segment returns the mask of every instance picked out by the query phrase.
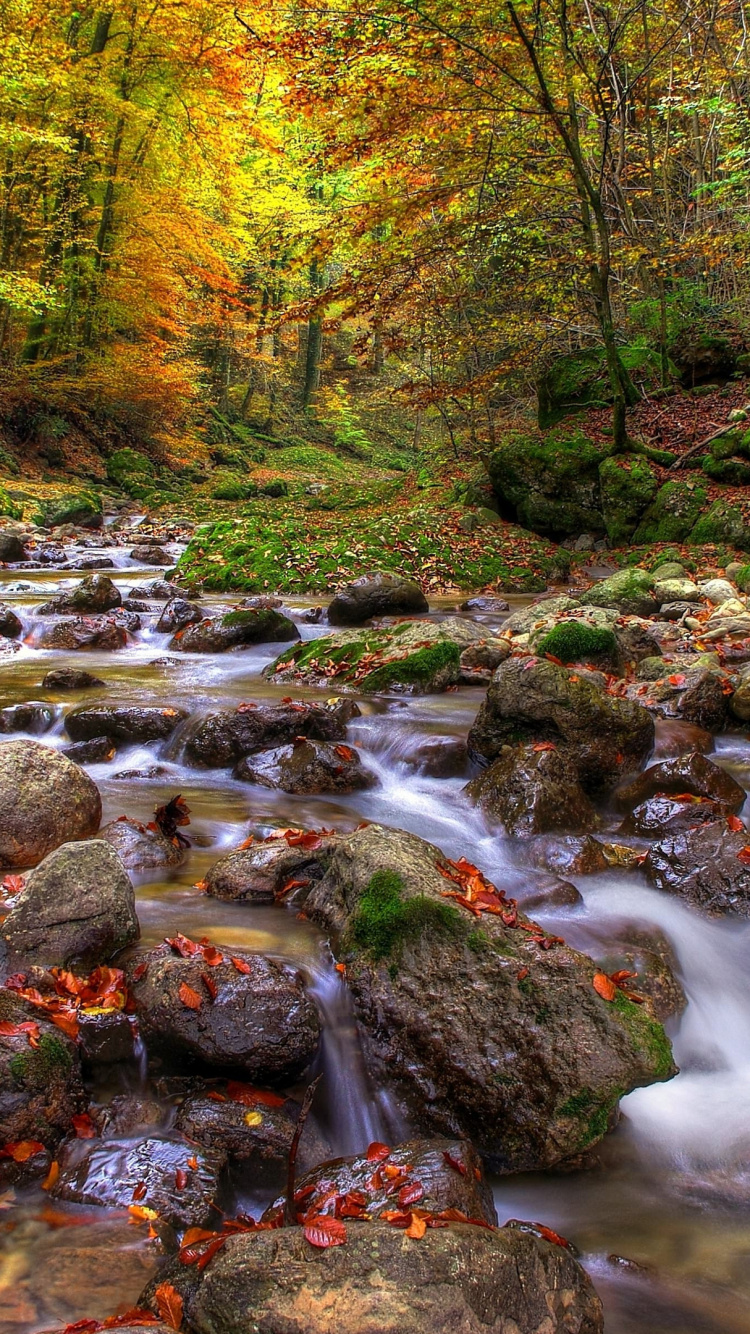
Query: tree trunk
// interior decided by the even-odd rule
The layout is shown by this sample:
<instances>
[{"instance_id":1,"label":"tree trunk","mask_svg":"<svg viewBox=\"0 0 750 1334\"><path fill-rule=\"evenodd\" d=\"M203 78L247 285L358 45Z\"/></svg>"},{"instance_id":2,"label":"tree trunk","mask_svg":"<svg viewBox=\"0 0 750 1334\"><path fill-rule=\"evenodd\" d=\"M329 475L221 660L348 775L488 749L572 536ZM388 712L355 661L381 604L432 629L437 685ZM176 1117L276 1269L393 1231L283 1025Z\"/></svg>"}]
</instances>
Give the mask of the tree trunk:
<instances>
[{"instance_id":1,"label":"tree trunk","mask_svg":"<svg viewBox=\"0 0 750 1334\"><path fill-rule=\"evenodd\" d=\"M304 378L302 394L302 406L306 409L310 405L313 395L320 385L320 367L322 347L322 324L320 318L312 317L308 322ZM320 286L320 278L318 262L317 258L313 258L310 264L309 274L311 287L317 291Z\"/></svg>"}]
</instances>

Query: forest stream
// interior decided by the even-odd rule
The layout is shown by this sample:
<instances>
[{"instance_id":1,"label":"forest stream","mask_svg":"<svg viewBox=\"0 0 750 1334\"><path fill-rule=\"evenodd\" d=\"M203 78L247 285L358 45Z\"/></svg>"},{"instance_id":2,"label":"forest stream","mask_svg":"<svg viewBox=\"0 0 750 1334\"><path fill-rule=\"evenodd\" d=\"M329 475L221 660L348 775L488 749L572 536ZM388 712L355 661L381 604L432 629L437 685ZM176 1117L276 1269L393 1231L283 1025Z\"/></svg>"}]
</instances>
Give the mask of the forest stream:
<instances>
[{"instance_id":1,"label":"forest stream","mask_svg":"<svg viewBox=\"0 0 750 1334\"><path fill-rule=\"evenodd\" d=\"M688 1007L667 1025L680 1075L624 1097L620 1122L582 1169L495 1178L493 1186L498 1217L535 1220L574 1242L604 1304L606 1334L750 1334L750 987L750 921L706 919L676 899L650 888L640 873L613 870L601 875L571 876L584 901L573 906L528 910L546 928L598 961L631 927L666 937ZM156 808L181 793L190 810L189 849L181 867L133 874L143 945L177 934L284 960L301 971L322 1018L322 1042L312 1073L323 1075L315 1105L315 1125L333 1156L362 1152L371 1141L401 1142L420 1130L405 1124L386 1088L373 1087L367 1077L348 990L321 931L299 916L293 902L264 906L218 901L195 888L213 863L255 831L283 827L353 829L365 820L413 831L454 859L465 857L525 904L546 877L522 865L520 845L491 830L462 794L465 777L428 778L408 759L430 737L464 738L484 696L480 689L468 687L430 696L363 696L346 736L377 779L375 787L345 796L294 796L235 780L225 770L188 768L181 751L181 728L164 743L120 748L115 761L86 766L103 796L103 824L125 815L148 823ZM0 1327L9 1334L28 1334L132 1308L156 1267L153 1240L125 1212L54 1200L37 1183L5 1191L0 1200ZM55 720L43 743L63 747L65 715L82 697L41 690L41 680L52 668L85 666L106 684L85 694L86 703L179 706L193 715L247 701L275 700L289 692L260 676L280 648L269 644L224 654L168 654L168 637L153 628L162 608L142 615L142 626L117 653L40 650L30 645L38 603L77 582L62 571L5 569L0 596L24 622L23 647L1 663L4 705L41 700L54 704ZM99 1104L125 1093L161 1097L165 1137L176 1112L158 1068L137 1048L134 1060L96 1068L92 1097ZM237 1171L224 1187L225 1208L258 1216L282 1188L283 1166ZM750 740L738 730L718 737L713 757L743 784L750 782ZM106 549L116 566L108 571L122 594L153 576L118 549ZM284 603L306 641L324 632L302 618L311 600L288 598ZM117 1175L121 1142L104 1140L99 1150L101 1174ZM229 608L232 599L206 596L201 605L208 611ZM430 618L455 612L455 599L435 602ZM332 691L305 689L298 696L324 698ZM503 617L481 617L493 629ZM510 597L515 609L531 600ZM673 724L658 722L657 737Z\"/></svg>"}]
</instances>

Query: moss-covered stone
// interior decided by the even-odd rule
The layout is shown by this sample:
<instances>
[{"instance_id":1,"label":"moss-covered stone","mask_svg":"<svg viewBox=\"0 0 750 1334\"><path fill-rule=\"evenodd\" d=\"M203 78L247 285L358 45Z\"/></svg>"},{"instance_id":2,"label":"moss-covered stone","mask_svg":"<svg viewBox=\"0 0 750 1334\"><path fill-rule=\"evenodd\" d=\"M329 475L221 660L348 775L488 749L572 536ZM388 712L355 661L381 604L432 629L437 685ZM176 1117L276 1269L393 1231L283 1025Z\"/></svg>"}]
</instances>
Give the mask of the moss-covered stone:
<instances>
[{"instance_id":1,"label":"moss-covered stone","mask_svg":"<svg viewBox=\"0 0 750 1334\"><path fill-rule=\"evenodd\" d=\"M536 647L540 655L549 654L564 663L580 663L604 657L610 660L617 657L617 642L615 634L611 629L601 626L592 626L580 620L562 620L548 632Z\"/></svg>"},{"instance_id":2,"label":"moss-covered stone","mask_svg":"<svg viewBox=\"0 0 750 1334\"><path fill-rule=\"evenodd\" d=\"M446 903L440 903L425 895L403 899L404 882L402 876L393 870L381 869L374 874L360 899L346 936L344 947L367 951L376 961L394 954L404 942L415 939L428 932L457 937L466 931L457 909Z\"/></svg>"},{"instance_id":3,"label":"moss-covered stone","mask_svg":"<svg viewBox=\"0 0 750 1334\"><path fill-rule=\"evenodd\" d=\"M624 614L647 616L654 612L659 604L653 593L653 577L643 570L638 568L620 570L610 577L595 584L579 598L583 606L614 608Z\"/></svg>"},{"instance_id":4,"label":"moss-covered stone","mask_svg":"<svg viewBox=\"0 0 750 1334\"><path fill-rule=\"evenodd\" d=\"M508 436L493 453L488 464L488 472L496 495L506 513L512 512L521 524L535 532L560 538L584 530L603 533L605 525L601 509L599 478L599 466L612 448L595 444L580 431L558 430L545 436L519 433Z\"/></svg>"},{"instance_id":5,"label":"moss-covered stone","mask_svg":"<svg viewBox=\"0 0 750 1334\"><path fill-rule=\"evenodd\" d=\"M22 506L16 503L7 492L4 487L0 486L0 515L14 519L21 519L23 512Z\"/></svg>"},{"instance_id":6,"label":"moss-covered stone","mask_svg":"<svg viewBox=\"0 0 750 1334\"><path fill-rule=\"evenodd\" d=\"M151 460L141 452L130 448L124 448L115 452L107 461L107 473L109 480L133 497L140 499L150 495L154 485L156 470Z\"/></svg>"},{"instance_id":7,"label":"moss-covered stone","mask_svg":"<svg viewBox=\"0 0 750 1334\"><path fill-rule=\"evenodd\" d=\"M750 550L750 503L739 497L735 500L716 500L698 520L692 529L687 540L692 545L707 544L726 545L736 547L742 550Z\"/></svg>"},{"instance_id":8,"label":"moss-covered stone","mask_svg":"<svg viewBox=\"0 0 750 1334\"><path fill-rule=\"evenodd\" d=\"M708 502L708 494L704 488L691 482L669 481L660 488L633 535L633 542L640 543L683 542L688 536Z\"/></svg>"},{"instance_id":9,"label":"moss-covered stone","mask_svg":"<svg viewBox=\"0 0 750 1334\"><path fill-rule=\"evenodd\" d=\"M613 545L622 545L632 537L640 519L657 492L658 482L655 472L648 462L635 455L624 457L611 457L604 460L599 468L602 510L608 538Z\"/></svg>"},{"instance_id":10,"label":"moss-covered stone","mask_svg":"<svg viewBox=\"0 0 750 1334\"><path fill-rule=\"evenodd\" d=\"M641 1050L653 1071L655 1079L668 1079L674 1068L673 1056L671 1045L662 1025L652 1017L646 1008L628 999L619 989L612 1004L635 1046Z\"/></svg>"},{"instance_id":11,"label":"moss-covered stone","mask_svg":"<svg viewBox=\"0 0 750 1334\"><path fill-rule=\"evenodd\" d=\"M540 426L544 427L553 424L563 414L594 406L605 406L612 402L612 393L604 348L587 348L558 357L540 381L537 388ZM646 346L621 347L620 354L623 363L635 381L656 388L661 382L661 363L659 354Z\"/></svg>"},{"instance_id":12,"label":"moss-covered stone","mask_svg":"<svg viewBox=\"0 0 750 1334\"><path fill-rule=\"evenodd\" d=\"M51 527L66 524L72 524L85 527L100 527L102 522L102 500L94 491L82 491L75 493L70 493L42 503L45 525Z\"/></svg>"},{"instance_id":13,"label":"moss-covered stone","mask_svg":"<svg viewBox=\"0 0 750 1334\"><path fill-rule=\"evenodd\" d=\"M416 687L427 690L434 687L435 682L445 679L447 684L453 684L458 680L460 672L460 651L457 645L445 641L426 647L404 658L387 663L367 674L361 683L363 689L370 692L377 692L389 689L395 685Z\"/></svg>"},{"instance_id":14,"label":"moss-covered stone","mask_svg":"<svg viewBox=\"0 0 750 1334\"><path fill-rule=\"evenodd\" d=\"M736 486L750 486L750 463L734 458L719 458L709 455L703 459L702 470L712 480L725 485Z\"/></svg>"},{"instance_id":15,"label":"moss-covered stone","mask_svg":"<svg viewBox=\"0 0 750 1334\"><path fill-rule=\"evenodd\" d=\"M227 473L221 476L211 493L213 498L218 500L239 501L251 499L259 493L257 484L235 473Z\"/></svg>"},{"instance_id":16,"label":"moss-covered stone","mask_svg":"<svg viewBox=\"0 0 750 1334\"><path fill-rule=\"evenodd\" d=\"M744 564L736 573L733 580L737 587L742 593L746 593L750 592L750 564Z\"/></svg>"},{"instance_id":17,"label":"moss-covered stone","mask_svg":"<svg viewBox=\"0 0 750 1334\"><path fill-rule=\"evenodd\" d=\"M44 1034L40 1037L38 1047L17 1053L11 1058L9 1067L14 1079L18 1085L30 1090L46 1090L52 1081L65 1076L71 1071L73 1063L71 1055L62 1040L53 1035Z\"/></svg>"}]
</instances>

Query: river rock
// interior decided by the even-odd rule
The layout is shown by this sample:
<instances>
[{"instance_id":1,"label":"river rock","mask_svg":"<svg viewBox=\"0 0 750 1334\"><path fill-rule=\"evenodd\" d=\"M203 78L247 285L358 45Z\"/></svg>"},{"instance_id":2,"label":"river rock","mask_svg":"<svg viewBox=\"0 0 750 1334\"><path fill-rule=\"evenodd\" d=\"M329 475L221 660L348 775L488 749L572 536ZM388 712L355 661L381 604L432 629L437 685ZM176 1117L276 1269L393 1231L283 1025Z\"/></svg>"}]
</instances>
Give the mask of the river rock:
<instances>
[{"instance_id":1,"label":"river rock","mask_svg":"<svg viewBox=\"0 0 750 1334\"><path fill-rule=\"evenodd\" d=\"M91 764L109 762L115 758L117 752L115 744L110 737L103 736L91 740L78 742L61 748L61 753L71 760L78 764Z\"/></svg>"},{"instance_id":2,"label":"river rock","mask_svg":"<svg viewBox=\"0 0 750 1334\"><path fill-rule=\"evenodd\" d=\"M246 609L232 611L222 616L204 619L197 623L188 625L171 639L168 648L186 652L205 653L216 653L260 643L283 642L300 639L299 630L290 619L276 610L262 610Z\"/></svg>"},{"instance_id":3,"label":"river rock","mask_svg":"<svg viewBox=\"0 0 750 1334\"><path fill-rule=\"evenodd\" d=\"M694 724L674 719L663 720L655 719L655 741L652 758L656 760L678 759L687 752L709 753L714 749L715 743L713 735Z\"/></svg>"},{"instance_id":4,"label":"river rock","mask_svg":"<svg viewBox=\"0 0 750 1334\"><path fill-rule=\"evenodd\" d=\"M232 1162L276 1162L287 1163L300 1107L291 1099L281 1099L261 1092L256 1102L254 1090L246 1086L247 1094L240 1089L241 1101L222 1095L211 1097L200 1094L186 1098L177 1111L176 1128L191 1141L222 1151ZM308 1118L300 1141L297 1162L297 1172L309 1172L326 1157L331 1151Z\"/></svg>"},{"instance_id":5,"label":"river rock","mask_svg":"<svg viewBox=\"0 0 750 1334\"><path fill-rule=\"evenodd\" d=\"M99 837L107 842L115 851L126 870L140 871L153 868L180 866L185 859L185 850L168 839L157 829L149 829L137 821L121 817L100 829Z\"/></svg>"},{"instance_id":6,"label":"river rock","mask_svg":"<svg viewBox=\"0 0 750 1334\"><path fill-rule=\"evenodd\" d=\"M453 616L437 622L406 620L373 629L342 629L331 635L294 645L263 670L263 675L275 681L323 685L334 679L338 685L352 686L362 693L380 693L391 689L401 693L419 694L441 691L459 682L461 673L460 660L463 649L486 638L486 632L475 622Z\"/></svg>"},{"instance_id":7,"label":"river rock","mask_svg":"<svg viewBox=\"0 0 750 1334\"><path fill-rule=\"evenodd\" d=\"M334 745L305 739L295 744L259 753L242 759L234 769L233 776L242 781L258 784L267 788L280 789L290 794L345 793L371 788L377 784L376 776L364 767L356 750L342 743Z\"/></svg>"},{"instance_id":8,"label":"river rock","mask_svg":"<svg viewBox=\"0 0 750 1334\"><path fill-rule=\"evenodd\" d=\"M726 681L720 672L708 670L697 673L696 679L690 682L680 697L679 710L681 717L705 730L712 732L722 730L727 720L732 692L725 690Z\"/></svg>"},{"instance_id":9,"label":"river rock","mask_svg":"<svg viewBox=\"0 0 750 1334\"><path fill-rule=\"evenodd\" d=\"M660 599L654 595L654 578L639 568L622 569L593 585L587 592L580 595L580 601L582 605L609 608L615 608L619 613L647 617L659 609Z\"/></svg>"},{"instance_id":10,"label":"river rock","mask_svg":"<svg viewBox=\"0 0 750 1334\"><path fill-rule=\"evenodd\" d=\"M22 622L12 609L4 604L0 604L0 636L10 639L16 639L22 634L23 628Z\"/></svg>"},{"instance_id":11,"label":"river rock","mask_svg":"<svg viewBox=\"0 0 750 1334\"><path fill-rule=\"evenodd\" d=\"M356 1191L366 1195L366 1214L375 1219L397 1206L396 1197L402 1187L421 1187L422 1195L415 1191L414 1206L436 1213L449 1209L459 1209L468 1219L484 1221L494 1227L498 1222L491 1190L484 1176L481 1160L467 1141L438 1138L433 1140L414 1139L393 1147L380 1164L369 1159L365 1153L321 1162L312 1170L297 1178L295 1194L304 1197L303 1210L316 1212L333 1191L341 1195ZM284 1198L278 1198L263 1214L263 1221L279 1218L283 1214ZM384 1172L386 1162L390 1171Z\"/></svg>"},{"instance_id":12,"label":"river rock","mask_svg":"<svg viewBox=\"0 0 750 1334\"><path fill-rule=\"evenodd\" d=\"M682 833L672 834L652 845L646 857L643 868L649 881L657 888L677 896L712 916L733 912L745 917L750 916L750 865L740 857L749 841L747 830L735 831L729 829L725 820L701 825Z\"/></svg>"},{"instance_id":13,"label":"river rock","mask_svg":"<svg viewBox=\"0 0 750 1334\"><path fill-rule=\"evenodd\" d=\"M129 590L128 597L137 599L141 598L150 599L161 602L168 602L176 597L185 595L186 590L177 586L172 582L161 579L153 579L148 584L135 586Z\"/></svg>"},{"instance_id":14,"label":"river rock","mask_svg":"<svg viewBox=\"0 0 750 1334\"><path fill-rule=\"evenodd\" d=\"M115 561L109 557L98 555L82 556L69 563L66 568L77 571L85 571L107 569L111 569L115 568Z\"/></svg>"},{"instance_id":15,"label":"river rock","mask_svg":"<svg viewBox=\"0 0 750 1334\"><path fill-rule=\"evenodd\" d=\"M37 614L44 615L62 613L97 614L120 608L122 600L119 590L107 575L97 574L84 579L75 589L62 593L38 608Z\"/></svg>"},{"instance_id":16,"label":"river rock","mask_svg":"<svg viewBox=\"0 0 750 1334\"><path fill-rule=\"evenodd\" d=\"M78 1050L75 1043L67 1037L36 1008L5 988L0 988L0 1020L15 1025L28 1022L37 1023L39 1030L39 1046L31 1047L26 1031L19 1034L0 1034L0 1142L4 1144L27 1140L38 1140L50 1149L69 1131L72 1116L81 1109L84 1097Z\"/></svg>"},{"instance_id":17,"label":"river rock","mask_svg":"<svg viewBox=\"0 0 750 1334\"><path fill-rule=\"evenodd\" d=\"M467 785L465 790L470 799L486 811L500 819L509 835L527 837L559 830L575 834L587 832L596 827L597 821L596 813L579 783L575 769L568 758L555 749L536 751L533 745L527 744L504 750L498 758Z\"/></svg>"},{"instance_id":18,"label":"river rock","mask_svg":"<svg viewBox=\"0 0 750 1334\"><path fill-rule=\"evenodd\" d=\"M185 755L187 762L209 768L226 767L249 754L290 744L297 735L324 742L340 742L346 737L346 722L342 710L335 705L329 707L308 702L291 701L279 704L246 704L233 711L225 710L208 715L193 727L186 740Z\"/></svg>"},{"instance_id":19,"label":"river rock","mask_svg":"<svg viewBox=\"0 0 750 1334\"><path fill-rule=\"evenodd\" d=\"M750 667L745 666L741 670L733 694L730 700L730 710L733 716L741 722L750 722Z\"/></svg>"},{"instance_id":20,"label":"river rock","mask_svg":"<svg viewBox=\"0 0 750 1334\"><path fill-rule=\"evenodd\" d=\"M249 971L240 971L228 956L220 964L208 968L202 956L181 958L166 944L133 959L129 973L141 1032L148 1049L173 1058L189 1058L204 1066L242 1071L249 1080L262 1083L290 1083L304 1071L317 1050L320 1028L317 1010L307 997L298 973L276 961L257 955L235 954ZM199 1001L188 1004L179 995L187 987ZM202 975L208 975L217 992L213 999Z\"/></svg>"},{"instance_id":21,"label":"river rock","mask_svg":"<svg viewBox=\"0 0 750 1334\"><path fill-rule=\"evenodd\" d=\"M724 602L737 598L737 588L727 579L715 578L700 582L699 588L700 596L707 599L716 606L720 606Z\"/></svg>"},{"instance_id":22,"label":"river rock","mask_svg":"<svg viewBox=\"0 0 750 1334\"><path fill-rule=\"evenodd\" d=\"M459 662L461 683L466 684L476 684L485 680L489 681L493 670L510 656L511 650L510 640L504 639L492 639L471 644L461 652Z\"/></svg>"},{"instance_id":23,"label":"river rock","mask_svg":"<svg viewBox=\"0 0 750 1334\"><path fill-rule=\"evenodd\" d=\"M84 670L68 668L61 668L48 672L43 679L42 685L44 689L61 691L87 689L104 686L104 682L92 674Z\"/></svg>"},{"instance_id":24,"label":"river rock","mask_svg":"<svg viewBox=\"0 0 750 1334\"><path fill-rule=\"evenodd\" d=\"M86 773L73 762L50 748L34 741L18 740L0 745L0 869L33 867L51 851L67 840L88 838L97 831L101 818L101 800L97 787Z\"/></svg>"},{"instance_id":25,"label":"river rock","mask_svg":"<svg viewBox=\"0 0 750 1334\"><path fill-rule=\"evenodd\" d=\"M30 733L40 735L48 731L54 723L55 715L54 709L42 703L29 702L21 704L11 705L0 709L0 734L6 735L18 732Z\"/></svg>"},{"instance_id":26,"label":"river rock","mask_svg":"<svg viewBox=\"0 0 750 1334\"><path fill-rule=\"evenodd\" d=\"M129 552L130 558L146 565L156 567L170 567L174 562L173 557L168 553L158 546L142 544L135 547Z\"/></svg>"},{"instance_id":27,"label":"river rock","mask_svg":"<svg viewBox=\"0 0 750 1334\"><path fill-rule=\"evenodd\" d=\"M60 1172L57 1182L50 1192L56 1198L76 1203L126 1209L135 1202L156 1211L161 1219L177 1229L208 1225L215 1217L214 1201L226 1158L219 1150L198 1148L185 1142L156 1137L124 1141L119 1147L116 1140L76 1139L66 1142L58 1156ZM185 1184L179 1188L175 1182L177 1172L185 1173Z\"/></svg>"},{"instance_id":28,"label":"river rock","mask_svg":"<svg viewBox=\"0 0 750 1334\"><path fill-rule=\"evenodd\" d=\"M136 1029L124 1012L115 1010L108 1010L102 1013L78 1012L78 1039L82 1060L88 1065L114 1065L134 1061L136 1057Z\"/></svg>"},{"instance_id":29,"label":"river rock","mask_svg":"<svg viewBox=\"0 0 750 1334\"><path fill-rule=\"evenodd\" d=\"M84 842L66 843L51 852L25 879L25 883L2 927L3 937L11 951L23 956L24 963L89 969L110 959L121 950L138 939L140 933L132 885L117 855L107 842L97 839Z\"/></svg>"},{"instance_id":30,"label":"river rock","mask_svg":"<svg viewBox=\"0 0 750 1334\"><path fill-rule=\"evenodd\" d=\"M231 901L239 900L257 904L273 902L277 895L291 879L308 880L321 874L318 851L308 852L301 846L289 846L285 839L272 839L226 855L211 866L204 881L206 893L215 898ZM323 846L327 846L327 839L322 839Z\"/></svg>"},{"instance_id":31,"label":"river rock","mask_svg":"<svg viewBox=\"0 0 750 1334\"><path fill-rule=\"evenodd\" d=\"M664 604L672 602L682 602L691 604L700 601L702 595L697 585L690 579L686 577L676 577L665 579L655 580L653 588L653 595L659 604Z\"/></svg>"},{"instance_id":32,"label":"river rock","mask_svg":"<svg viewBox=\"0 0 750 1334\"><path fill-rule=\"evenodd\" d=\"M127 631L111 616L88 616L63 619L43 630L37 642L37 648L76 651L113 651L123 648L127 643Z\"/></svg>"},{"instance_id":33,"label":"river rock","mask_svg":"<svg viewBox=\"0 0 750 1334\"><path fill-rule=\"evenodd\" d=\"M19 536L9 529L0 529L0 563L7 564L24 562L27 558L23 543Z\"/></svg>"},{"instance_id":34,"label":"river rock","mask_svg":"<svg viewBox=\"0 0 750 1334\"><path fill-rule=\"evenodd\" d=\"M747 794L744 788L724 769L699 753L692 752L673 759L665 760L651 766L626 784L619 787L613 795L613 800L619 809L627 810L659 794L689 794L719 802L729 811L738 812L744 804Z\"/></svg>"},{"instance_id":35,"label":"river rock","mask_svg":"<svg viewBox=\"0 0 750 1334\"><path fill-rule=\"evenodd\" d=\"M470 598L460 604L460 610L483 615L495 615L504 613L509 611L509 603L501 597L488 595L482 595Z\"/></svg>"},{"instance_id":36,"label":"river rock","mask_svg":"<svg viewBox=\"0 0 750 1334\"><path fill-rule=\"evenodd\" d=\"M90 706L83 706L67 714L65 720L66 730L73 741L89 740L96 737L106 736L123 743L145 743L167 739L175 729L188 715L182 708L151 706L130 706L120 707L104 704Z\"/></svg>"},{"instance_id":37,"label":"river rock","mask_svg":"<svg viewBox=\"0 0 750 1334\"><path fill-rule=\"evenodd\" d=\"M660 795L649 798L635 807L626 817L621 826L619 833L652 839L659 838L666 834L687 831L697 824L725 817L729 814L729 809L718 802L705 798L686 795L682 800L675 796Z\"/></svg>"},{"instance_id":38,"label":"river rock","mask_svg":"<svg viewBox=\"0 0 750 1334\"><path fill-rule=\"evenodd\" d=\"M496 759L505 745L521 741L555 743L560 754L571 761L585 790L592 791L612 786L620 776L638 767L651 751L654 739L654 723L647 711L635 702L609 696L575 674L546 660L512 658L497 669L468 737L469 753L488 763Z\"/></svg>"},{"instance_id":39,"label":"river rock","mask_svg":"<svg viewBox=\"0 0 750 1334\"><path fill-rule=\"evenodd\" d=\"M410 1244L403 1232L385 1223L346 1220L347 1244L320 1250L311 1246L297 1227L232 1236L201 1273L172 1261L157 1278L169 1280L184 1296L187 1323L196 1334L318 1334L498 1334L602 1334L602 1307L589 1279L568 1250L515 1228L495 1229L453 1222L445 1229L428 1229L418 1243ZM156 1310L154 1281L140 1298Z\"/></svg>"},{"instance_id":40,"label":"river rock","mask_svg":"<svg viewBox=\"0 0 750 1334\"><path fill-rule=\"evenodd\" d=\"M168 633L173 634L189 625L197 623L204 619L204 613L198 605L183 598L173 598L165 607L155 627L158 633Z\"/></svg>"},{"instance_id":41,"label":"river rock","mask_svg":"<svg viewBox=\"0 0 750 1334\"><path fill-rule=\"evenodd\" d=\"M375 573L362 576L348 584L335 596L328 608L328 620L331 625L358 625L373 617L426 613L429 609L427 600L416 582L389 573Z\"/></svg>"},{"instance_id":42,"label":"river rock","mask_svg":"<svg viewBox=\"0 0 750 1334\"><path fill-rule=\"evenodd\" d=\"M541 837L524 849L524 860L527 864L538 867L563 876L597 874L607 870L610 866L603 843L589 835L584 835L579 837L571 836L563 838Z\"/></svg>"},{"instance_id":43,"label":"river rock","mask_svg":"<svg viewBox=\"0 0 750 1334\"><path fill-rule=\"evenodd\" d=\"M410 768L432 778L447 778L464 776L468 763L468 750L464 739L450 736L433 736L426 739L418 744L404 756L398 758Z\"/></svg>"},{"instance_id":44,"label":"river rock","mask_svg":"<svg viewBox=\"0 0 750 1334\"><path fill-rule=\"evenodd\" d=\"M427 1131L470 1139L494 1169L505 1172L543 1168L582 1151L604 1135L624 1090L670 1077L674 1070L669 1045L660 1027L641 1009L618 994L615 1003L604 1002L591 985L596 968L589 959L559 943L544 949L543 932L517 928L514 906L499 913L484 913L478 919L446 900L446 892L460 892L440 851L412 834L373 825L333 840L320 852L324 875L302 892L306 914L338 941L336 954L345 961L369 1071L376 1082L388 1084L416 1122Z\"/></svg>"}]
</instances>

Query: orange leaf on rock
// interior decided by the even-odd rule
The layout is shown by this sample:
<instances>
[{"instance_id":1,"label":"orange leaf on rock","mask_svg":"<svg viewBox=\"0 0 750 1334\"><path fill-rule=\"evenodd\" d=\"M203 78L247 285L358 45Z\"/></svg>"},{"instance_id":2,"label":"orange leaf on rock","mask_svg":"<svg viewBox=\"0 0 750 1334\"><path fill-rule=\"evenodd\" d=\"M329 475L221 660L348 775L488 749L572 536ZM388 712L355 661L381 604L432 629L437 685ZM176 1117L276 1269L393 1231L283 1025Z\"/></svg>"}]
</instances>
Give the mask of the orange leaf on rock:
<instances>
[{"instance_id":1,"label":"orange leaf on rock","mask_svg":"<svg viewBox=\"0 0 750 1334\"><path fill-rule=\"evenodd\" d=\"M340 1219L326 1215L318 1215L306 1221L303 1229L305 1238L311 1245L323 1249L344 1244L347 1239L346 1227Z\"/></svg>"},{"instance_id":2,"label":"orange leaf on rock","mask_svg":"<svg viewBox=\"0 0 750 1334\"><path fill-rule=\"evenodd\" d=\"M745 830L745 826L742 820L736 815L732 814L727 817L727 826L731 832L741 832Z\"/></svg>"},{"instance_id":3,"label":"orange leaf on rock","mask_svg":"<svg viewBox=\"0 0 750 1334\"><path fill-rule=\"evenodd\" d=\"M243 974L249 974L251 971L251 967L247 961L238 957L232 957L231 962L237 971Z\"/></svg>"},{"instance_id":4,"label":"orange leaf on rock","mask_svg":"<svg viewBox=\"0 0 750 1334\"><path fill-rule=\"evenodd\" d=\"M417 1203L424 1197L424 1188L420 1182L416 1180L407 1184L399 1191L397 1199L400 1207L405 1208Z\"/></svg>"},{"instance_id":5,"label":"orange leaf on rock","mask_svg":"<svg viewBox=\"0 0 750 1334\"><path fill-rule=\"evenodd\" d=\"M743 864L750 865L750 846L745 846L738 852L737 857Z\"/></svg>"},{"instance_id":6,"label":"orange leaf on rock","mask_svg":"<svg viewBox=\"0 0 750 1334\"><path fill-rule=\"evenodd\" d=\"M54 1187L59 1178L60 1170L58 1161L55 1160L51 1163L49 1171L42 1184L42 1189L49 1191Z\"/></svg>"},{"instance_id":7,"label":"orange leaf on rock","mask_svg":"<svg viewBox=\"0 0 750 1334\"><path fill-rule=\"evenodd\" d=\"M9 1142L0 1149L0 1158L7 1157L18 1163L24 1162L37 1154L44 1151L45 1147L40 1141L32 1140Z\"/></svg>"},{"instance_id":8,"label":"orange leaf on rock","mask_svg":"<svg viewBox=\"0 0 750 1334\"><path fill-rule=\"evenodd\" d=\"M174 1330L179 1330L181 1326L183 1317L183 1299L173 1285L167 1282L162 1282L155 1290L155 1299L161 1319Z\"/></svg>"},{"instance_id":9,"label":"orange leaf on rock","mask_svg":"<svg viewBox=\"0 0 750 1334\"><path fill-rule=\"evenodd\" d=\"M406 1236L415 1239L421 1239L424 1235L427 1228L427 1219L416 1214L412 1214L412 1219L405 1231Z\"/></svg>"},{"instance_id":10,"label":"orange leaf on rock","mask_svg":"<svg viewBox=\"0 0 750 1334\"><path fill-rule=\"evenodd\" d=\"M444 1151L443 1158L446 1164L463 1176L467 1176L467 1169L465 1163L460 1159L456 1157L448 1151Z\"/></svg>"},{"instance_id":11,"label":"orange leaf on rock","mask_svg":"<svg viewBox=\"0 0 750 1334\"><path fill-rule=\"evenodd\" d=\"M389 1157L391 1151L389 1147L381 1142L375 1142L371 1143L368 1147L366 1154L367 1161L374 1162L381 1162Z\"/></svg>"},{"instance_id":12,"label":"orange leaf on rock","mask_svg":"<svg viewBox=\"0 0 750 1334\"><path fill-rule=\"evenodd\" d=\"M75 1130L77 1137L84 1139L96 1138L97 1132L96 1128L89 1114L84 1112L73 1116L71 1122Z\"/></svg>"},{"instance_id":13,"label":"orange leaf on rock","mask_svg":"<svg viewBox=\"0 0 750 1334\"><path fill-rule=\"evenodd\" d=\"M606 974L599 972L594 976L592 985L599 996L606 1001L610 1002L614 1000L616 995L617 989L615 983Z\"/></svg>"},{"instance_id":14,"label":"orange leaf on rock","mask_svg":"<svg viewBox=\"0 0 750 1334\"><path fill-rule=\"evenodd\" d=\"M546 742L537 742L532 745L532 752L540 752L555 751L557 748L554 743L548 741Z\"/></svg>"},{"instance_id":15,"label":"orange leaf on rock","mask_svg":"<svg viewBox=\"0 0 750 1334\"><path fill-rule=\"evenodd\" d=\"M199 1010L202 1005L202 997L192 988L186 982L182 982L179 987L178 995L183 1005L188 1008L195 1010Z\"/></svg>"}]
</instances>

